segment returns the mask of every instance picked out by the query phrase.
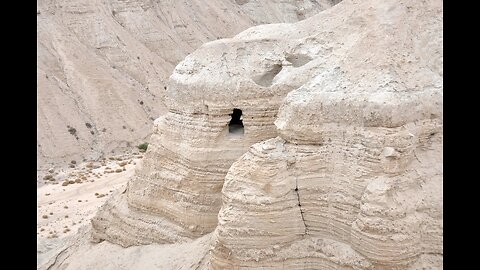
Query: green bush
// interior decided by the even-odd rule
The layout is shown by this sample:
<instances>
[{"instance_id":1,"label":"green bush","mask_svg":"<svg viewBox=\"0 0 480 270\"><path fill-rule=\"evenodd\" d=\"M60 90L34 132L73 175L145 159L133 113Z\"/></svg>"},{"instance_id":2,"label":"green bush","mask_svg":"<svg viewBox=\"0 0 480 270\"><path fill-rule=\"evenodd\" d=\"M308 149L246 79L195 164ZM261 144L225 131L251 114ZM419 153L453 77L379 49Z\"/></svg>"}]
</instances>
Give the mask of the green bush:
<instances>
[{"instance_id":1,"label":"green bush","mask_svg":"<svg viewBox=\"0 0 480 270\"><path fill-rule=\"evenodd\" d=\"M140 149L140 151L144 152L146 151L148 147L148 143L146 142L144 143L143 143L137 146L138 149Z\"/></svg>"}]
</instances>

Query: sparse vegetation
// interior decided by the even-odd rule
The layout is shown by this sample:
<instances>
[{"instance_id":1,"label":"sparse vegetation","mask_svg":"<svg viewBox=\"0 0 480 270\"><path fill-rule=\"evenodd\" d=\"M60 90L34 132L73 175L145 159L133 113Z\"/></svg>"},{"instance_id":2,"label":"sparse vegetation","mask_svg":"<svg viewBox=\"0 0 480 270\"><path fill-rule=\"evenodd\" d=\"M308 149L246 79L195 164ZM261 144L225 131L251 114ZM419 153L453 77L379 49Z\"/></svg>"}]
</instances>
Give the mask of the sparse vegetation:
<instances>
[{"instance_id":1,"label":"sparse vegetation","mask_svg":"<svg viewBox=\"0 0 480 270\"><path fill-rule=\"evenodd\" d=\"M48 219L48 215L43 215L42 218L44 219Z\"/></svg>"},{"instance_id":2,"label":"sparse vegetation","mask_svg":"<svg viewBox=\"0 0 480 270\"><path fill-rule=\"evenodd\" d=\"M147 149L149 144L146 142L144 143L143 143L137 146L137 148L138 148L140 152L145 152Z\"/></svg>"}]
</instances>

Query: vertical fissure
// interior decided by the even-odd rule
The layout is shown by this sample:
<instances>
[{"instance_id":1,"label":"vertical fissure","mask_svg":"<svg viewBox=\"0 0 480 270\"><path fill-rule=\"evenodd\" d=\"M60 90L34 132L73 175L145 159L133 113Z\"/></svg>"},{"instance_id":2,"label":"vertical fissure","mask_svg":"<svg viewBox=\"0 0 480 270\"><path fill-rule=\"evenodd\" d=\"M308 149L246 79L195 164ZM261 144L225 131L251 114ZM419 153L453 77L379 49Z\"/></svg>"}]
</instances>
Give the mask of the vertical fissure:
<instances>
[{"instance_id":1,"label":"vertical fissure","mask_svg":"<svg viewBox=\"0 0 480 270\"><path fill-rule=\"evenodd\" d=\"M299 192L298 185L298 179L296 176L295 181L296 179L295 185L296 183L295 189L296 190L294 190L297 196L298 205L300 210L301 217L303 222L305 231L304 230L304 234L305 236L308 232L308 229L306 224L304 216L304 212L302 208L301 203Z\"/></svg>"}]
</instances>

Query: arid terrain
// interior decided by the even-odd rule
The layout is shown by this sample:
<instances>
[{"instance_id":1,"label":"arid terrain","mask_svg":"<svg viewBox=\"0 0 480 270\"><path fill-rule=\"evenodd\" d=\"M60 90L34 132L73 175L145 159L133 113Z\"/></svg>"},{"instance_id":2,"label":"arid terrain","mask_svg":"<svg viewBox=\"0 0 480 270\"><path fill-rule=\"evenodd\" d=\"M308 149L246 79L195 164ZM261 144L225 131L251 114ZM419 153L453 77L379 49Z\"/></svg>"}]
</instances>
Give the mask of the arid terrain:
<instances>
[{"instance_id":1,"label":"arid terrain","mask_svg":"<svg viewBox=\"0 0 480 270\"><path fill-rule=\"evenodd\" d=\"M443 2L439 0L416 1L412 0L278 1L213 1L81 1L65 4L54 1L39 3L39 50L43 50L37 64L43 81L54 70L57 91L70 95L44 94L48 84L39 84L39 143L38 204L37 269L418 269L443 269ZM150 142L147 151L140 151L135 146L144 141ZM60 55L57 65L42 56L48 55ZM138 101L139 92L145 94L141 105ZM139 105L150 109L139 113ZM141 59L155 59L148 65ZM75 104L70 111L67 100Z\"/></svg>"},{"instance_id":2,"label":"arid terrain","mask_svg":"<svg viewBox=\"0 0 480 270\"><path fill-rule=\"evenodd\" d=\"M39 245L37 248L39 253L38 262L41 262L46 253L52 249L60 246L64 238L68 238L75 234L81 226L88 224L98 209L113 192L120 189L126 185L127 181L134 173L134 169L137 163L141 162L143 156L139 153L135 154L113 157L97 162L85 162L73 168L62 169L56 170L52 168L49 173L44 176L46 179L44 184L37 188L37 213L38 217L37 226L37 241ZM55 248L51 251L55 252Z\"/></svg>"},{"instance_id":3,"label":"arid terrain","mask_svg":"<svg viewBox=\"0 0 480 270\"><path fill-rule=\"evenodd\" d=\"M148 140L153 121L167 111L164 102L166 82L174 68L183 58L206 42L232 36L254 25L269 23L294 22L313 15L339 1L331 0L246 0L197 0L155 1L133 0L126 1L112 0L38 0L37 5L37 170L45 170L54 165L67 164L71 160L95 159L120 153Z\"/></svg>"}]
</instances>

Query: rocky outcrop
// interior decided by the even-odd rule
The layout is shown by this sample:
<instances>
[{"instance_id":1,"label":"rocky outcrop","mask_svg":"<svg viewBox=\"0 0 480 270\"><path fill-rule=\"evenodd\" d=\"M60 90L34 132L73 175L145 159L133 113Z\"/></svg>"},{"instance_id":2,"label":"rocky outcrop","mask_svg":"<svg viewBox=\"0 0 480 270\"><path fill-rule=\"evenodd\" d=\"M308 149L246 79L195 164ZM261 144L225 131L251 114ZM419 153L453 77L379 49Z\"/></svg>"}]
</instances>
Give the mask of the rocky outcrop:
<instances>
[{"instance_id":1,"label":"rocky outcrop","mask_svg":"<svg viewBox=\"0 0 480 270\"><path fill-rule=\"evenodd\" d=\"M143 162L125 190L115 195L105 204L92 221L92 238L95 242L106 240L123 246L186 242L212 231L212 250L197 266L212 269L441 269L443 260L443 107L442 1L385 0L345 1L302 22L253 27L232 38L205 43L176 67L167 86L165 102L169 112L155 121L150 145Z\"/></svg>"},{"instance_id":2,"label":"rocky outcrop","mask_svg":"<svg viewBox=\"0 0 480 270\"><path fill-rule=\"evenodd\" d=\"M107 203L92 222L94 228L93 239L97 241L105 239L126 246L138 244L173 242L201 236L214 230L221 203L221 191L225 176L232 163L242 155L253 144L277 135L274 121L279 107L286 94L300 86L310 78L311 68L295 66L286 59L284 39L266 40L257 43L247 38L233 38L207 43L186 58L176 68L171 76L165 101L170 112L156 120L150 146L145 156L143 164L129 182L128 189L121 199ZM288 57L302 54L303 40L288 42L290 47ZM301 72L305 74L301 77L296 76ZM158 223L164 224L160 229Z\"/></svg>"},{"instance_id":3,"label":"rocky outcrop","mask_svg":"<svg viewBox=\"0 0 480 270\"><path fill-rule=\"evenodd\" d=\"M210 262L210 269L417 269L422 266L431 269L442 268L443 255L443 216L442 203L443 165L442 160L443 140L442 1L347 1L302 22L287 26L277 27L253 28L241 34L255 36L258 40L285 37L296 39L303 34L308 52L317 51L317 55L308 54L308 65L317 66L315 76L304 85L288 94L281 107L275 122L279 136L253 145L229 170L222 190L223 202L214 236L215 245Z\"/></svg>"},{"instance_id":4,"label":"rocky outcrop","mask_svg":"<svg viewBox=\"0 0 480 270\"><path fill-rule=\"evenodd\" d=\"M349 269L375 269L379 268L395 269L407 266L423 254L442 254L442 193L441 138L437 121L427 121L404 127L381 131L330 128L325 138L331 142L324 145L294 144L279 137L256 144L238 161L234 163L227 175L223 190L224 204L219 214L219 224L215 232L217 238L212 265L217 269L237 267L261 267L303 269L305 265L312 265L306 269L312 269L319 265ZM388 147L380 138L389 138Z\"/></svg>"},{"instance_id":5,"label":"rocky outcrop","mask_svg":"<svg viewBox=\"0 0 480 270\"><path fill-rule=\"evenodd\" d=\"M203 0L161 1L74 0L70 1L42 0L37 2L37 162L38 169L46 169L52 165L75 159L96 158L114 151L132 147L146 140L150 134L153 120L167 112L164 102L166 81L175 66L188 54L205 42L231 36L247 28L260 23L294 22L314 14L334 4L337 1L289 1L271 0L265 1Z\"/></svg>"}]
</instances>

